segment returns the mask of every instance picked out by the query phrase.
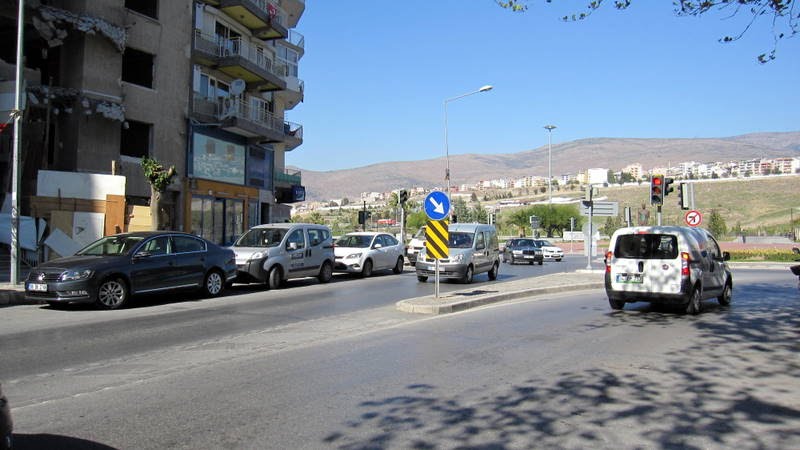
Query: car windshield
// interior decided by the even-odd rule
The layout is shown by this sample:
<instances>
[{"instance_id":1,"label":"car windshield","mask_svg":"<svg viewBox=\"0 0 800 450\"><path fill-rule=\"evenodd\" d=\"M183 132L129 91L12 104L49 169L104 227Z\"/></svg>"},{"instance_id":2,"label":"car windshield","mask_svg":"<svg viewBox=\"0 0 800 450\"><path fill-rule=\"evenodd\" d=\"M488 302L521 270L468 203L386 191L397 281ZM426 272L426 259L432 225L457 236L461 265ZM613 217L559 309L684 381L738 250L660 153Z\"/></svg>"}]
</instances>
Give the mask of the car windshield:
<instances>
[{"instance_id":1,"label":"car windshield","mask_svg":"<svg viewBox=\"0 0 800 450\"><path fill-rule=\"evenodd\" d=\"M450 232L449 237L448 248L471 248L473 243L473 234L469 233L461 232Z\"/></svg>"},{"instance_id":2,"label":"car windshield","mask_svg":"<svg viewBox=\"0 0 800 450\"><path fill-rule=\"evenodd\" d=\"M512 247L534 247L536 246L533 240L527 239L515 239L510 242L509 246Z\"/></svg>"},{"instance_id":3,"label":"car windshield","mask_svg":"<svg viewBox=\"0 0 800 450\"><path fill-rule=\"evenodd\" d=\"M234 243L234 247L275 247L279 245L288 231L287 229L279 228L254 228L249 230Z\"/></svg>"},{"instance_id":4,"label":"car windshield","mask_svg":"<svg viewBox=\"0 0 800 450\"><path fill-rule=\"evenodd\" d=\"M336 241L335 245L338 247L360 248L364 248L369 247L372 240L372 236L362 235L345 235Z\"/></svg>"},{"instance_id":5,"label":"car windshield","mask_svg":"<svg viewBox=\"0 0 800 450\"><path fill-rule=\"evenodd\" d=\"M615 250L615 257L620 258L647 259L674 259L678 257L677 244L677 239L674 235L658 234L632 234L630 235L620 235L617 239Z\"/></svg>"},{"instance_id":6,"label":"car windshield","mask_svg":"<svg viewBox=\"0 0 800 450\"><path fill-rule=\"evenodd\" d=\"M76 255L93 255L97 256L116 255L122 255L130 253L137 244L141 242L144 238L143 236L133 236L127 235L125 236L110 236L99 239L76 253Z\"/></svg>"},{"instance_id":7,"label":"car windshield","mask_svg":"<svg viewBox=\"0 0 800 450\"><path fill-rule=\"evenodd\" d=\"M553 244L546 240L540 240L539 243L540 246L553 246Z\"/></svg>"}]
</instances>

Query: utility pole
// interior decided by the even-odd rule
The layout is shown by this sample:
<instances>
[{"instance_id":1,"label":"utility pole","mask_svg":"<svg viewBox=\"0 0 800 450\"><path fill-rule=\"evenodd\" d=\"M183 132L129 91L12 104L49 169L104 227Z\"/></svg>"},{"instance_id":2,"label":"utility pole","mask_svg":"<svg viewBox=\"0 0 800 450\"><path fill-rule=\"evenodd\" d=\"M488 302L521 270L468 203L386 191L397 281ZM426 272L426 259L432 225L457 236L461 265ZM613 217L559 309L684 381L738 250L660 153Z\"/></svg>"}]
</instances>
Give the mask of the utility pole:
<instances>
[{"instance_id":1,"label":"utility pole","mask_svg":"<svg viewBox=\"0 0 800 450\"><path fill-rule=\"evenodd\" d=\"M10 283L15 284L19 283L19 248L20 190L21 185L20 174L20 140L22 132L22 114L23 60L24 14L24 0L19 0L18 9L18 25L16 59L15 104L13 113L14 125L12 165L11 219L10 277Z\"/></svg>"}]
</instances>

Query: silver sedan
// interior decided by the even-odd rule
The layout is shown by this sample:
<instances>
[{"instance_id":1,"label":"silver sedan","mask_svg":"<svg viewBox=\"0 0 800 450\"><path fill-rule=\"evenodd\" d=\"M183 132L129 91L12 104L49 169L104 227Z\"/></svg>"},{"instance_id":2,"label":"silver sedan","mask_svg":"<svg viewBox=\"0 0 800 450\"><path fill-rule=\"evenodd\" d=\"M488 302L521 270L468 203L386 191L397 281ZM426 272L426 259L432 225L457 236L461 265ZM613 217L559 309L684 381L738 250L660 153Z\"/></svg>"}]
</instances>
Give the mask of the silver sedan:
<instances>
[{"instance_id":1,"label":"silver sedan","mask_svg":"<svg viewBox=\"0 0 800 450\"><path fill-rule=\"evenodd\" d=\"M336 241L334 247L335 259L334 272L356 273L368 278L375 270L386 270L390 269L396 274L403 272L403 260L404 248L403 244L390 234L375 232L355 232L344 235Z\"/></svg>"}]
</instances>

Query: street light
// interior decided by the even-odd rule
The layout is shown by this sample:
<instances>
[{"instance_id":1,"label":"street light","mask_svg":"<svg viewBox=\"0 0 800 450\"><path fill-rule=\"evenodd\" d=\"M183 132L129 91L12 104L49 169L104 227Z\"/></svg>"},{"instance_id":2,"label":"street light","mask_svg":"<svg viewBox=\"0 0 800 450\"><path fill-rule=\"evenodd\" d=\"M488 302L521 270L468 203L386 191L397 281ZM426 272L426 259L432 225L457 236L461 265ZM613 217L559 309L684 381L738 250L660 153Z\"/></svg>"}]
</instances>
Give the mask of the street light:
<instances>
[{"instance_id":1,"label":"street light","mask_svg":"<svg viewBox=\"0 0 800 450\"><path fill-rule=\"evenodd\" d=\"M552 169L551 148L551 144L552 130L558 127L552 125L545 125L544 128L549 131L548 136L548 203L551 204L552 202Z\"/></svg>"},{"instance_id":2,"label":"street light","mask_svg":"<svg viewBox=\"0 0 800 450\"><path fill-rule=\"evenodd\" d=\"M485 85L477 90L444 100L444 131L445 143L446 165L446 172L445 176L448 201L450 199L450 176L449 157L448 134L447 104L452 101L471 95L492 90L493 86L489 85Z\"/></svg>"}]
</instances>

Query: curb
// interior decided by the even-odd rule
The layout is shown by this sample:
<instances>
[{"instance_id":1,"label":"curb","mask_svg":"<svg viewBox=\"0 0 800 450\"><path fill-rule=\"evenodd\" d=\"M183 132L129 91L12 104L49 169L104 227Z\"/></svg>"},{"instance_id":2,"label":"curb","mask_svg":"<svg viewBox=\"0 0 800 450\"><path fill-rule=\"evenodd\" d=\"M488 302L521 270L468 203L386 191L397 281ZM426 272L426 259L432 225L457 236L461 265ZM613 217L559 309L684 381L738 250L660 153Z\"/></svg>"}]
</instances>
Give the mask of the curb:
<instances>
[{"instance_id":1,"label":"curb","mask_svg":"<svg viewBox=\"0 0 800 450\"><path fill-rule=\"evenodd\" d=\"M20 288L16 288L10 285L0 287L0 307L9 306L19 305L24 304L36 304L33 302L26 302L24 297L25 295L24 291Z\"/></svg>"},{"instance_id":2,"label":"curb","mask_svg":"<svg viewBox=\"0 0 800 450\"><path fill-rule=\"evenodd\" d=\"M476 307L503 301L538 295L568 291L604 288L604 281L536 288L523 289L514 291L484 294L468 300L451 298L460 295L469 295L463 291L448 294L450 299L436 299L432 296L403 300L396 303L396 309L402 312L421 314L445 314L462 311Z\"/></svg>"}]
</instances>

